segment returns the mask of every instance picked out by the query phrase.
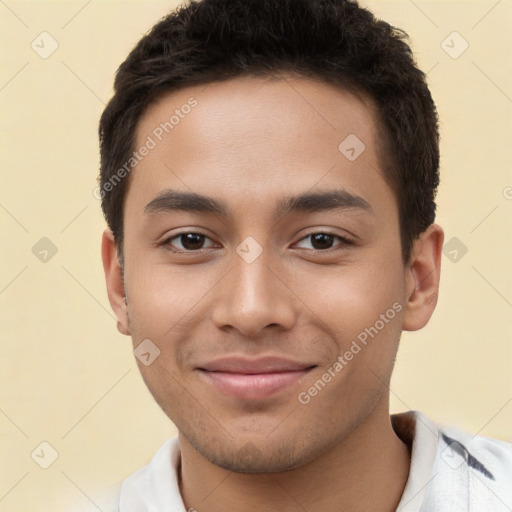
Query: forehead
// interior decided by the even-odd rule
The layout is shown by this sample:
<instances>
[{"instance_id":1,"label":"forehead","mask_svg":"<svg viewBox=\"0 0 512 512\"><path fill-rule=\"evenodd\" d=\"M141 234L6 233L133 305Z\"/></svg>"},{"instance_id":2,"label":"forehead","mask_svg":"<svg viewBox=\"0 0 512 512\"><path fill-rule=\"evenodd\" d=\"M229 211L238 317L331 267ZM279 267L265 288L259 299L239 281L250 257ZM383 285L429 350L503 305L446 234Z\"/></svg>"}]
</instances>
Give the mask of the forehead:
<instances>
[{"instance_id":1,"label":"forehead","mask_svg":"<svg viewBox=\"0 0 512 512\"><path fill-rule=\"evenodd\" d=\"M135 149L152 146L130 174L129 194L149 201L167 188L187 190L194 193L224 196L233 203L243 204L268 203L287 192L296 194L320 184L322 189L344 187L350 192L362 191L377 197L380 187L388 188L382 175L377 154L376 111L372 102L364 97L324 82L284 75L279 79L240 77L225 81L190 87L164 94L146 110L137 127Z\"/></svg>"},{"instance_id":2,"label":"forehead","mask_svg":"<svg viewBox=\"0 0 512 512\"><path fill-rule=\"evenodd\" d=\"M232 143L236 140L231 129L236 126L236 135L239 140L246 136L264 135L271 136L282 128L288 128L287 132L280 132L281 138L302 134L309 137L316 131L316 138L324 138L327 133L340 138L347 130L363 138L373 137L372 129L376 119L376 109L373 101L364 95L321 81L300 76L284 74L278 77L268 77L242 76L223 81L188 87L164 93L151 103L139 120L136 132L136 145L140 146L146 136L152 134L157 138L170 134L179 135L179 125L189 116L204 124L205 131L197 130L198 126L194 125L197 137L206 134L211 138L214 132L221 138L227 133ZM289 129L292 124L295 128L292 133ZM194 107L188 108L194 102Z\"/></svg>"}]
</instances>

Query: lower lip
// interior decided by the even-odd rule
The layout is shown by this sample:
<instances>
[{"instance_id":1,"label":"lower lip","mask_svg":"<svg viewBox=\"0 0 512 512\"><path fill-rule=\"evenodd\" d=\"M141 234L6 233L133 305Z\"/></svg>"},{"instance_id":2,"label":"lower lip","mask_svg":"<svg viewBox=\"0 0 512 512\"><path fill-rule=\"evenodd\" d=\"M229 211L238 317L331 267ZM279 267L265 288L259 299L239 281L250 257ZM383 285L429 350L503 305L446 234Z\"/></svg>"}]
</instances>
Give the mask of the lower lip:
<instances>
[{"instance_id":1,"label":"lower lip","mask_svg":"<svg viewBox=\"0 0 512 512\"><path fill-rule=\"evenodd\" d=\"M298 371L289 371L272 373L254 374L242 374L212 371L199 370L206 380L224 394L240 399L262 399L275 394L296 383L309 372L313 368L310 368Z\"/></svg>"}]
</instances>

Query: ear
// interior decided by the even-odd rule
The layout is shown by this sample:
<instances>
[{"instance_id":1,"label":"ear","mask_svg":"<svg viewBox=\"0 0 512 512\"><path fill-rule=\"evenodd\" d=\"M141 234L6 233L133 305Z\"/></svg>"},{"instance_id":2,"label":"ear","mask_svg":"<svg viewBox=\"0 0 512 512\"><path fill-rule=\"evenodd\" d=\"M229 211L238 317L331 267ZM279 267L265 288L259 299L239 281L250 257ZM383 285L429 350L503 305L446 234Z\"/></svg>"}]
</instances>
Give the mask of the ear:
<instances>
[{"instance_id":1,"label":"ear","mask_svg":"<svg viewBox=\"0 0 512 512\"><path fill-rule=\"evenodd\" d=\"M122 271L119 263L118 256L113 234L110 229L106 229L103 234L102 239L102 258L109 301L118 321L117 326L119 332L126 335L130 335L129 324Z\"/></svg>"},{"instance_id":2,"label":"ear","mask_svg":"<svg viewBox=\"0 0 512 512\"><path fill-rule=\"evenodd\" d=\"M442 249L444 238L444 231L438 224L431 224L414 243L411 253L411 257L405 269L406 273L405 278L406 290L405 309L402 328L409 331L414 331L423 328L429 321L437 303L439 287Z\"/></svg>"}]
</instances>

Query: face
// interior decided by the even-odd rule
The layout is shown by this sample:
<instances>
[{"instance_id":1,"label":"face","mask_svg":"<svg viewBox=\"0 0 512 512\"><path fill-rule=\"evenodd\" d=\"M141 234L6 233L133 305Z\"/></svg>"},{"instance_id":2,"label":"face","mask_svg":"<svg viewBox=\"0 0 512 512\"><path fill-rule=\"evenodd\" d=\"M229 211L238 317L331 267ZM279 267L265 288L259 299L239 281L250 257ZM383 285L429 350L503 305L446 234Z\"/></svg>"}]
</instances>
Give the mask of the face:
<instances>
[{"instance_id":1,"label":"face","mask_svg":"<svg viewBox=\"0 0 512 512\"><path fill-rule=\"evenodd\" d=\"M388 385L415 275L402 261L397 202L379 163L375 110L369 101L327 84L288 76L278 80L243 77L205 86L191 87L163 96L147 110L138 125L136 147L151 147L130 174L124 214L124 283L127 305L121 300L120 271L111 270L109 293L124 332L131 333L135 349L144 341L139 367L150 392L190 445L210 461L222 467L239 472L278 472L302 466L342 441L379 410L387 409Z\"/></svg>"}]
</instances>

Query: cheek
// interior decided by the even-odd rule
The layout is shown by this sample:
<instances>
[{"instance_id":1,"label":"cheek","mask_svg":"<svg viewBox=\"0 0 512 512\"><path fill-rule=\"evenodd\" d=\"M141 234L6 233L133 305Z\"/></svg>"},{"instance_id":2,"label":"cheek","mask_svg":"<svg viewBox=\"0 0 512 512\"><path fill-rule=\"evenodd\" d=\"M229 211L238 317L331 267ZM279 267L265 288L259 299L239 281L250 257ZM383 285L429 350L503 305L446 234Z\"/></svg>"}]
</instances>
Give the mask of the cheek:
<instances>
[{"instance_id":1,"label":"cheek","mask_svg":"<svg viewBox=\"0 0 512 512\"><path fill-rule=\"evenodd\" d=\"M400 283L403 278L400 266L383 263L374 265L352 266L324 276L317 275L315 288L309 286L307 303L321 322L318 326L323 332L322 340L331 345L330 359L316 376L304 388L305 395L311 396L310 391L314 394L320 389L317 397L311 399L311 406L318 409L320 416L327 415L336 423L346 420L347 411L357 415L371 407L385 390L391 375L401 333L401 319L403 308ZM330 382L324 387L317 381L323 377ZM337 408L331 407L336 402Z\"/></svg>"},{"instance_id":2,"label":"cheek","mask_svg":"<svg viewBox=\"0 0 512 512\"><path fill-rule=\"evenodd\" d=\"M190 340L196 337L199 326L205 327L211 314L211 299L216 286L222 285L222 276L225 272L225 268L212 269L204 268L200 270L192 265L182 265L152 264L146 263L127 268L126 279L130 325L134 346L146 338L153 340L161 350L163 358L173 367Z\"/></svg>"},{"instance_id":3,"label":"cheek","mask_svg":"<svg viewBox=\"0 0 512 512\"><path fill-rule=\"evenodd\" d=\"M334 339L345 341L354 337L366 328L375 324L382 314L386 315L386 311L393 310L387 315L395 322L399 312L397 306L393 309L395 303L401 304L402 309L403 271L399 260L388 258L377 258L373 261L368 259L363 263L337 267L317 267L313 273L300 272L295 279L297 294L316 317L323 321L319 326L321 330L329 328Z\"/></svg>"}]
</instances>

